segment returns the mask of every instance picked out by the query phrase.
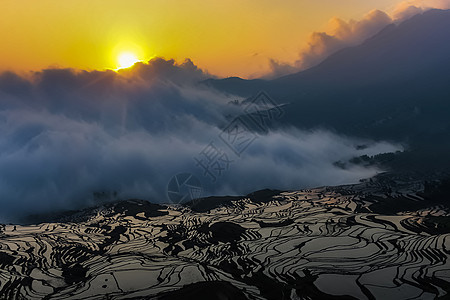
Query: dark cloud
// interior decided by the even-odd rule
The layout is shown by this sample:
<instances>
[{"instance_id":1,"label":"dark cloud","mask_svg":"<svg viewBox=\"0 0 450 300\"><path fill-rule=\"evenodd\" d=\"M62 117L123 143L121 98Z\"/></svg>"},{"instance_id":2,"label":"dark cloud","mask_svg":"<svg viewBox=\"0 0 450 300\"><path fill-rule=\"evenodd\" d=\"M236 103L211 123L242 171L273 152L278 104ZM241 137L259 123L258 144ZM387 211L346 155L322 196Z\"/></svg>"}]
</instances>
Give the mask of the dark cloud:
<instances>
[{"instance_id":1,"label":"dark cloud","mask_svg":"<svg viewBox=\"0 0 450 300\"><path fill-rule=\"evenodd\" d=\"M229 120L229 116L239 115L243 108L227 103L237 98L224 95L197 85L198 81L211 77L188 60L181 64L159 58L146 63L139 63L134 68L118 71L84 71L65 69L50 69L34 73L26 79L12 73L0 74L0 220L7 220L31 213L39 213L62 209L71 209L92 204L94 191L117 191L120 198L136 197L167 203L166 186L171 177L180 172L194 172L212 194L240 194L263 188L295 189L306 186L352 182L374 174L379 170L352 166L345 170L335 167L333 162L361 154L395 151L397 146L343 137L324 131L305 132L294 129L274 132L259 136L240 157L235 156L218 137ZM228 153L232 162L215 184L195 164L194 159L211 141ZM370 144L366 150L356 150L355 146L362 143Z\"/></svg>"}]
</instances>

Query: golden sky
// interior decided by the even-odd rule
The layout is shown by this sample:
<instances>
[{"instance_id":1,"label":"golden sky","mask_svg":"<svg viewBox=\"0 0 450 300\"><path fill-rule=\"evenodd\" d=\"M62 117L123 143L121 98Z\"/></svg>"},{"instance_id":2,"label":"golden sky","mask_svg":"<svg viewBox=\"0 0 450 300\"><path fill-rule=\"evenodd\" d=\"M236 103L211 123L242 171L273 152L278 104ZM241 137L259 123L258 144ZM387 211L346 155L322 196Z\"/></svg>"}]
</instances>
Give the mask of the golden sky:
<instances>
[{"instance_id":1,"label":"golden sky","mask_svg":"<svg viewBox=\"0 0 450 300\"><path fill-rule=\"evenodd\" d=\"M93 0L0 0L0 71L7 70L19 71L36 70L49 67L66 67L92 70L118 67L117 58L123 51L133 52L140 60L148 60L156 55L181 61L189 57L200 67L220 76L238 76L249 77L268 71L268 59L273 58L283 61L294 61L311 32L324 29L330 18L337 16L345 20L358 19L373 9L390 10L400 1L392 0L285 0L280 1L258 0L130 0L126 1L112 0L103 1Z\"/></svg>"}]
</instances>

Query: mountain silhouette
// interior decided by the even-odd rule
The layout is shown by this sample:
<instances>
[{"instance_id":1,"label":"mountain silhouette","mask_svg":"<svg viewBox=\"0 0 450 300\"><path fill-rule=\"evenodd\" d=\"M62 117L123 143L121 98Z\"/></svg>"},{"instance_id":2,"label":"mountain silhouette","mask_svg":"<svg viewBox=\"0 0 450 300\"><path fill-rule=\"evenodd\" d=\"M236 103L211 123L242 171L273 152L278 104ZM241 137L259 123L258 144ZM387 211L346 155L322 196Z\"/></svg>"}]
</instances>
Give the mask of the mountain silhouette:
<instances>
[{"instance_id":1,"label":"mountain silhouette","mask_svg":"<svg viewBox=\"0 0 450 300\"><path fill-rule=\"evenodd\" d=\"M343 134L354 135L367 138L391 140L405 144L417 154L421 152L419 160L432 154L441 158L439 165L443 163L450 165L446 154L450 148L450 55L450 10L430 10L398 24L390 24L374 36L358 46L346 48L330 56L320 64L307 70L272 80L246 80L235 78L230 78L219 80L209 80L202 83L225 92L247 97L263 89L279 103L289 103L282 121L282 126L294 126L300 128L327 128Z\"/></svg>"}]
</instances>

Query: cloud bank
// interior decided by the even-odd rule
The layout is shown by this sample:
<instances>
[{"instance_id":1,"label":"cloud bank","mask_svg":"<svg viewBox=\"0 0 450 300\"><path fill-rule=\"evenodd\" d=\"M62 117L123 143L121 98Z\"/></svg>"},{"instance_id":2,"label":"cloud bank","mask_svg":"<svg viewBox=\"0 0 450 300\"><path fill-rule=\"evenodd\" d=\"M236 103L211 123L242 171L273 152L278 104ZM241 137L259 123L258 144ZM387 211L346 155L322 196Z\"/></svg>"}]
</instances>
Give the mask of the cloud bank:
<instances>
[{"instance_id":1,"label":"cloud bank","mask_svg":"<svg viewBox=\"0 0 450 300\"><path fill-rule=\"evenodd\" d=\"M242 113L242 107L228 104L231 98L198 85L198 81L211 77L188 60L181 64L159 58L116 73L112 71L79 71L67 69L50 69L32 73L26 78L13 73L2 73L0 79L0 221L11 221L28 214L48 212L65 209L73 209L94 204L95 194L115 191L118 198L142 198L157 202L168 202L167 185L172 176L182 172L191 172L200 179L207 194L243 194L262 188L296 189L308 186L356 182L358 179L373 176L379 169L351 166L345 170L332 165L335 161L349 159L354 156L400 150L398 146L380 142L365 141L337 135L324 130L306 131L295 129L271 132L257 137L240 157L234 154L219 137L230 120ZM226 154L231 162L214 183L194 161L211 141ZM365 150L357 150L356 146L362 144L370 145Z\"/></svg>"}]
</instances>

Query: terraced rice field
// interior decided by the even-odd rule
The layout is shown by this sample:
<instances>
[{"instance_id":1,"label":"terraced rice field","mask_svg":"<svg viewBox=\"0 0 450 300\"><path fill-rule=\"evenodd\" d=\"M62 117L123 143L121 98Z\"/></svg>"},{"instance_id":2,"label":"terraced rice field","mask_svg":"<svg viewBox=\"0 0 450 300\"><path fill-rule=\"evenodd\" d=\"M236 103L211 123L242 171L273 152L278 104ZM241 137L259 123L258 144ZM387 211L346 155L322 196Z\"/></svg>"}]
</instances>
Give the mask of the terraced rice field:
<instances>
[{"instance_id":1,"label":"terraced rice field","mask_svg":"<svg viewBox=\"0 0 450 300\"><path fill-rule=\"evenodd\" d=\"M446 207L436 206L409 211L408 207L396 213L385 214L371 210L382 199L403 197L404 201L424 202L411 186L404 190L400 189L387 195L376 185L359 184L347 186L275 193L261 202L257 197L244 197L206 211L199 209L208 199L200 200L188 206L151 204L141 200L130 200L82 211L58 222L23 226L7 225L2 231L0 241L0 299L190 299L351 299L445 299L450 296L450 234L437 229L439 224L429 223L428 217L447 218L450 214Z\"/></svg>"}]
</instances>

